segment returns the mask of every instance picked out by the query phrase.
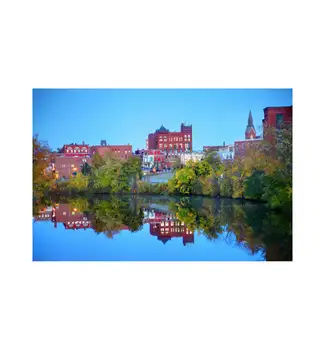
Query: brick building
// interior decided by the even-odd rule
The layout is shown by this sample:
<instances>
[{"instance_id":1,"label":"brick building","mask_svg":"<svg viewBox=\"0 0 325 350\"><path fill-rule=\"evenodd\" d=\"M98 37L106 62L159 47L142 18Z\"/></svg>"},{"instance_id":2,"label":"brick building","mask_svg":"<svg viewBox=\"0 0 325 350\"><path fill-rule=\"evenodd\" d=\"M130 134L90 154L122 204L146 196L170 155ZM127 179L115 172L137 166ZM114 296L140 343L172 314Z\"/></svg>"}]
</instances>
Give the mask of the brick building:
<instances>
[{"instance_id":1,"label":"brick building","mask_svg":"<svg viewBox=\"0 0 325 350\"><path fill-rule=\"evenodd\" d=\"M66 179L76 175L77 173L81 171L83 164L87 163L91 166L91 159L90 155L82 155L84 156L78 155L73 156L69 155L65 155L64 153L55 153L57 154L53 154L52 159L54 168L58 178L64 178Z\"/></svg>"},{"instance_id":2,"label":"brick building","mask_svg":"<svg viewBox=\"0 0 325 350\"><path fill-rule=\"evenodd\" d=\"M78 156L83 157L89 155L90 155L90 149L89 145L83 144L85 143L79 144L73 143L75 144L64 145L63 148L63 154L66 156Z\"/></svg>"},{"instance_id":3,"label":"brick building","mask_svg":"<svg viewBox=\"0 0 325 350\"><path fill-rule=\"evenodd\" d=\"M130 145L102 145L98 146L92 146L90 151L92 157L96 152L100 155L103 156L107 153L109 153L121 159L127 159L132 156L132 146Z\"/></svg>"},{"instance_id":4,"label":"brick building","mask_svg":"<svg viewBox=\"0 0 325 350\"><path fill-rule=\"evenodd\" d=\"M278 130L288 125L292 125L292 106L286 106L282 107L270 107L264 108L263 131L264 138L269 140L270 142L273 138L272 133L268 133L268 130L272 128L275 130Z\"/></svg>"},{"instance_id":5,"label":"brick building","mask_svg":"<svg viewBox=\"0 0 325 350\"><path fill-rule=\"evenodd\" d=\"M153 133L148 135L147 144L147 150L157 149L161 150L169 154L176 154L181 153L187 151L192 151L192 125L187 126L182 122L181 127L179 132L171 132L162 125L162 126Z\"/></svg>"}]
</instances>

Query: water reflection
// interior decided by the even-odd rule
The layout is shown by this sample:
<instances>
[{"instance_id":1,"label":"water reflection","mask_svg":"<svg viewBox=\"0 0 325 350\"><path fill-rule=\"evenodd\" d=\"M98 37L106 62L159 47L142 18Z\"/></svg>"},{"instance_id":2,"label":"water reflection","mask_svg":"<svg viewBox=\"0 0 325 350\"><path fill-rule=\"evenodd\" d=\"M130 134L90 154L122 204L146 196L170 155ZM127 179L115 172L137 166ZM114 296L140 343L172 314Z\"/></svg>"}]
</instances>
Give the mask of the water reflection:
<instances>
[{"instance_id":1,"label":"water reflection","mask_svg":"<svg viewBox=\"0 0 325 350\"><path fill-rule=\"evenodd\" d=\"M34 221L51 221L55 229L61 222L66 230L82 230L91 229L96 233L111 238L123 231L136 232L143 231L143 225L148 224L150 235L155 237L165 245L168 241L181 239L184 247L197 244L198 237L202 236L211 241L222 240L230 247L239 247L251 255L258 254L265 260L292 260L291 216L273 212L267 209L263 204L237 200L200 197L182 197L134 196L104 196L91 198L62 198L54 200L47 199L34 204Z\"/></svg>"}]
</instances>

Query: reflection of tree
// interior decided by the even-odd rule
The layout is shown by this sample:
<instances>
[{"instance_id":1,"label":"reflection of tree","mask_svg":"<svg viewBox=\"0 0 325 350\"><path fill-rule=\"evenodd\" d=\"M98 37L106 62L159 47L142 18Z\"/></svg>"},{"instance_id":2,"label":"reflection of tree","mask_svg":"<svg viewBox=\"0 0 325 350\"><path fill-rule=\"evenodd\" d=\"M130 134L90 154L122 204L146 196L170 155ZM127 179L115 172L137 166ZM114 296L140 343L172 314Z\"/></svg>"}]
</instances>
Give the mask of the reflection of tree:
<instances>
[{"instance_id":1,"label":"reflection of tree","mask_svg":"<svg viewBox=\"0 0 325 350\"><path fill-rule=\"evenodd\" d=\"M175 212L177 217L193 230L196 230L203 234L209 239L215 239L222 235L224 241L231 245L235 244L246 249L250 250L252 254L261 251L267 260L292 260L291 216L273 212L269 210L263 204L237 200L223 199L215 199L203 197L182 198L170 205L170 209Z\"/></svg>"},{"instance_id":2,"label":"reflection of tree","mask_svg":"<svg viewBox=\"0 0 325 350\"><path fill-rule=\"evenodd\" d=\"M291 215L271 211L263 204L246 201L229 199L220 199L204 197L132 196L108 196L91 198L80 197L60 199L56 198L56 203L69 203L71 207L76 208L90 219L92 228L98 233L103 233L110 238L121 230L126 229L133 232L141 229L143 222L143 209L155 211L156 209L171 214L186 225L189 230L198 232L210 240L221 239L231 246L236 245L248 250L253 254L260 251L267 260L292 260ZM35 216L42 210L54 204L51 200L44 197L34 201L33 210Z\"/></svg>"},{"instance_id":3,"label":"reflection of tree","mask_svg":"<svg viewBox=\"0 0 325 350\"><path fill-rule=\"evenodd\" d=\"M111 196L108 200L96 199L92 204L90 208L90 212L92 219L92 226L96 232L106 232L107 236L112 235L117 231L127 228L131 231L135 231L139 230L142 224L143 218L143 213L141 209L137 210L137 207L132 206L129 199L124 199L119 197L115 197Z\"/></svg>"}]
</instances>

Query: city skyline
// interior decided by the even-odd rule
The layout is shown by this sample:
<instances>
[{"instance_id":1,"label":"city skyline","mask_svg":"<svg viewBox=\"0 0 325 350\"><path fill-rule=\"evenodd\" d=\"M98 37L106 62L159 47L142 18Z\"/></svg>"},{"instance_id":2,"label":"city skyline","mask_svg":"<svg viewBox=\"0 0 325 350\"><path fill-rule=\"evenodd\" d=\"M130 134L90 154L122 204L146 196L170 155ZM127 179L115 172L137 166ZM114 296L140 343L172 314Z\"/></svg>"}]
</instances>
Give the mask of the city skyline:
<instances>
[{"instance_id":1,"label":"city skyline","mask_svg":"<svg viewBox=\"0 0 325 350\"><path fill-rule=\"evenodd\" d=\"M66 144L84 142L91 145L98 145L102 139L106 139L108 144L128 144L132 145L133 150L145 148L148 135L163 125L171 131L178 131L182 122L193 125L193 150L200 150L206 145L233 144L236 140L244 140L249 113L251 110L256 131L259 136L262 132L263 109L272 106L292 106L292 89L33 89L33 135L38 134L40 139L48 142L49 146L54 150Z\"/></svg>"}]
</instances>

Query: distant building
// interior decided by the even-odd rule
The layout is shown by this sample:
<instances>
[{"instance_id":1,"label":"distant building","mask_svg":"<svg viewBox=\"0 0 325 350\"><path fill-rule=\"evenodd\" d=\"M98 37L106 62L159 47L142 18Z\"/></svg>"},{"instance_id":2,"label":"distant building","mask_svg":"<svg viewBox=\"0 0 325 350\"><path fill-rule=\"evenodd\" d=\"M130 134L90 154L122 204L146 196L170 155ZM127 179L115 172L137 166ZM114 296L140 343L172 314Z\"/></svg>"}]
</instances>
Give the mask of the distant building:
<instances>
[{"instance_id":1,"label":"distant building","mask_svg":"<svg viewBox=\"0 0 325 350\"><path fill-rule=\"evenodd\" d=\"M151 169L156 168L156 170L161 170L167 167L166 156L163 151L159 150L147 150L143 155L142 167L145 168L149 168Z\"/></svg>"},{"instance_id":2,"label":"distant building","mask_svg":"<svg viewBox=\"0 0 325 350\"><path fill-rule=\"evenodd\" d=\"M123 159L127 159L132 156L132 146L130 145L109 145L103 146L105 145L102 145L98 146L92 146L91 149L91 156L93 156L96 152L100 155L103 156L107 153L111 153L112 154L118 158Z\"/></svg>"},{"instance_id":3,"label":"distant building","mask_svg":"<svg viewBox=\"0 0 325 350\"><path fill-rule=\"evenodd\" d=\"M180 132L171 132L162 125L162 126L153 133L149 134L146 144L148 150L154 149L158 149L163 151L169 154L176 154L188 151L192 151L192 125L188 126L182 123Z\"/></svg>"},{"instance_id":4,"label":"distant building","mask_svg":"<svg viewBox=\"0 0 325 350\"><path fill-rule=\"evenodd\" d=\"M248 150L250 149L257 148L260 144L262 140L263 139L249 139L247 140L239 141L235 141L234 146L234 157L237 158L245 156Z\"/></svg>"},{"instance_id":5,"label":"distant building","mask_svg":"<svg viewBox=\"0 0 325 350\"><path fill-rule=\"evenodd\" d=\"M235 159L234 158L234 146L232 145L225 145L225 143L221 146L204 146L203 149L205 153L207 153L213 151L219 156L222 161L231 160Z\"/></svg>"},{"instance_id":6,"label":"distant building","mask_svg":"<svg viewBox=\"0 0 325 350\"><path fill-rule=\"evenodd\" d=\"M255 128L253 123L253 119L251 111L250 110L248 120L248 124L246 128L245 135L245 139L256 139L256 133Z\"/></svg>"},{"instance_id":7,"label":"distant building","mask_svg":"<svg viewBox=\"0 0 325 350\"><path fill-rule=\"evenodd\" d=\"M81 157L86 156L90 154L90 150L89 145L85 145L84 143L82 144L74 144L64 145L63 148L63 152L65 156L79 156Z\"/></svg>"},{"instance_id":8,"label":"distant building","mask_svg":"<svg viewBox=\"0 0 325 350\"><path fill-rule=\"evenodd\" d=\"M262 140L261 137L256 135L255 127L254 127L252 114L250 110L248 118L248 123L246 127L245 134L245 140L241 141L235 141L234 144L234 158L237 158L245 156L248 150L258 146Z\"/></svg>"},{"instance_id":9,"label":"distant building","mask_svg":"<svg viewBox=\"0 0 325 350\"><path fill-rule=\"evenodd\" d=\"M195 162L197 161L201 161L203 159L204 155L204 153L202 152L192 152L190 153L181 153L179 156L180 160L182 165L186 165L187 162L191 160Z\"/></svg>"}]
</instances>

